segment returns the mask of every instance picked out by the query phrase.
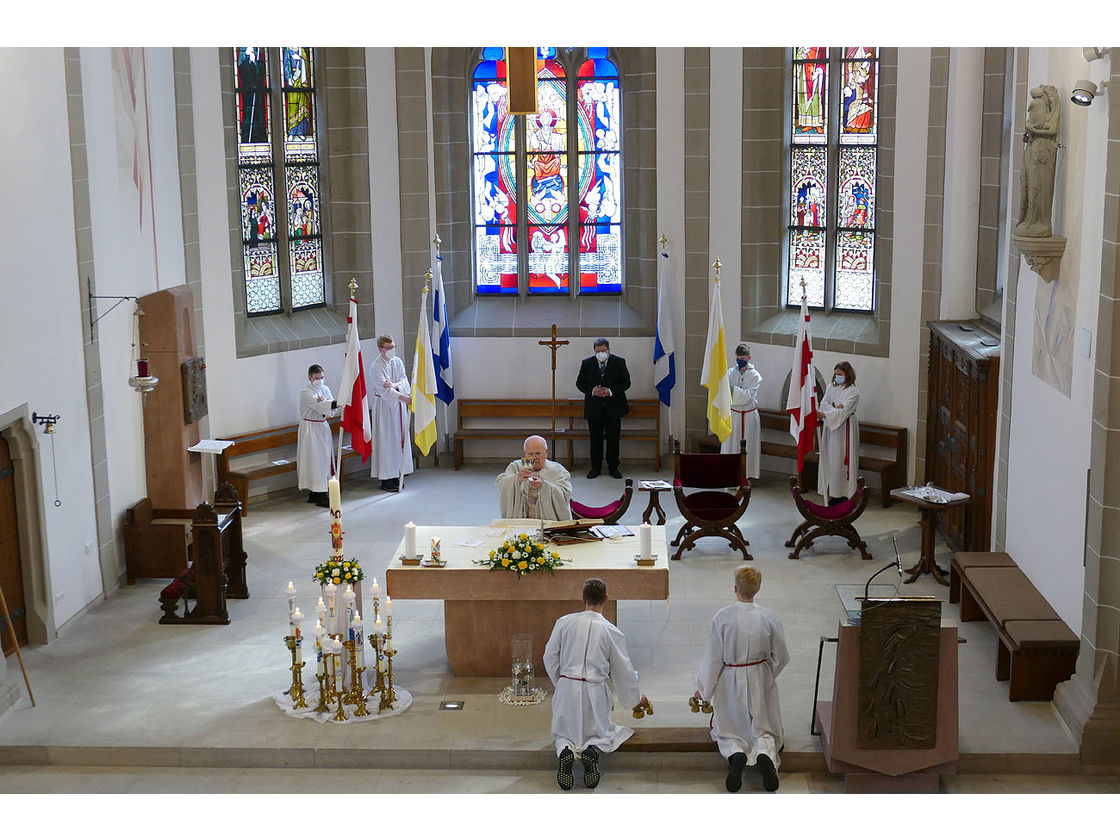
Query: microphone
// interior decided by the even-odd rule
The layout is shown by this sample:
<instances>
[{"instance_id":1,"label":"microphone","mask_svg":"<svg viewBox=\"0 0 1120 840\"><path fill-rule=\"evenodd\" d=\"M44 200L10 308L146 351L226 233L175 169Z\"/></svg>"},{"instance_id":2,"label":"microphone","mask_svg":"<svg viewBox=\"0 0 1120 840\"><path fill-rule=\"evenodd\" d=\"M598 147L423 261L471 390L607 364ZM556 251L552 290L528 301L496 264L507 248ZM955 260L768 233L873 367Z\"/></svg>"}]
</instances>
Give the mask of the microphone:
<instances>
[{"instance_id":1,"label":"microphone","mask_svg":"<svg viewBox=\"0 0 1120 840\"><path fill-rule=\"evenodd\" d=\"M903 570L901 565L901 561L897 547L896 536L892 532L892 542L895 552L895 560L900 580L903 576Z\"/></svg>"}]
</instances>

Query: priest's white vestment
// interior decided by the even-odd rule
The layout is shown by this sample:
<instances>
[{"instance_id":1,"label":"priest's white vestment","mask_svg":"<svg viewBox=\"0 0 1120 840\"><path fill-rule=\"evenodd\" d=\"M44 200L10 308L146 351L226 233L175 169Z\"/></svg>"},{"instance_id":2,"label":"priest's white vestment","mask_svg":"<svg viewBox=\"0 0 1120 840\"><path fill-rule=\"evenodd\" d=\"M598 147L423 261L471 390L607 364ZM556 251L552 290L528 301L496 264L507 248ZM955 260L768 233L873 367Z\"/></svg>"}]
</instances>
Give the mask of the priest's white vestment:
<instances>
[{"instance_id":1,"label":"priest's white vestment","mask_svg":"<svg viewBox=\"0 0 1120 840\"><path fill-rule=\"evenodd\" d=\"M544 667L555 687L552 714L552 730L557 756L568 746L577 754L591 744L604 752L611 752L634 733L632 729L614 724L610 719L613 693L624 708L630 709L641 700L638 676L632 665L622 632L600 613L591 609L558 618L543 654Z\"/></svg>"},{"instance_id":2,"label":"priest's white vestment","mask_svg":"<svg viewBox=\"0 0 1120 840\"><path fill-rule=\"evenodd\" d=\"M401 400L401 396L407 397L411 395L411 388L402 359L394 356L387 361L380 354L372 363L368 377L370 385L368 391L372 414L372 442L371 477L386 480L414 472L411 438L409 427L410 409ZM388 387L384 384L386 380L392 384Z\"/></svg>"},{"instance_id":3,"label":"priest's white vestment","mask_svg":"<svg viewBox=\"0 0 1120 840\"><path fill-rule=\"evenodd\" d=\"M842 387L833 383L827 387L819 409L824 417L820 433L820 457L818 479L818 491L824 498L826 505L829 498L848 498L855 494L857 486L859 455L859 433L856 415L860 391L853 385Z\"/></svg>"},{"instance_id":4,"label":"priest's white vestment","mask_svg":"<svg viewBox=\"0 0 1120 840\"><path fill-rule=\"evenodd\" d=\"M328 419L338 413L339 409L332 410L331 405L334 400L330 388L323 384L316 388L310 383L301 391L299 399L300 421L297 436L297 488L319 493L327 492L333 459L332 434Z\"/></svg>"},{"instance_id":5,"label":"priest's white vestment","mask_svg":"<svg viewBox=\"0 0 1120 840\"><path fill-rule=\"evenodd\" d=\"M535 513L529 513L531 488L528 480L518 482L518 476L522 468L522 458L510 462L505 471L497 477L496 484L499 490L500 514L502 518L536 518L554 520L566 520L572 518L570 503L572 492L570 474L562 465L546 459L543 469L533 474L543 481L535 497Z\"/></svg>"},{"instance_id":6,"label":"priest's white vestment","mask_svg":"<svg viewBox=\"0 0 1120 840\"><path fill-rule=\"evenodd\" d=\"M724 454L738 454L740 438L746 440L747 464L747 474L749 478L758 478L760 474L760 421L758 413L758 391L762 381L761 375L752 363L748 363L745 369L739 369L737 365L730 368L727 375L731 393L731 408L732 430L727 439L722 442L720 451Z\"/></svg>"},{"instance_id":7,"label":"priest's white vestment","mask_svg":"<svg viewBox=\"0 0 1120 840\"><path fill-rule=\"evenodd\" d=\"M747 755L749 765L754 765L760 752L769 755L777 769L783 740L778 691L775 679L788 662L789 658L781 622L773 611L755 604L738 601L716 612L697 679L697 691L713 705L712 738L725 758L740 752Z\"/></svg>"}]
</instances>

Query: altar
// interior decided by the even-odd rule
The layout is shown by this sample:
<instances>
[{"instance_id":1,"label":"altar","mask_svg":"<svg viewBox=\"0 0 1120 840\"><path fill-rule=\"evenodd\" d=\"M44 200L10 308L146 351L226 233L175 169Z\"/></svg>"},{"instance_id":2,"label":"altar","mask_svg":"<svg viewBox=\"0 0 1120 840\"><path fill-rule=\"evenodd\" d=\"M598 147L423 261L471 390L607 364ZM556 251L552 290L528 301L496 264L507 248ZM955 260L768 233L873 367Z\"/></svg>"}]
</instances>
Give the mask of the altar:
<instances>
[{"instance_id":1,"label":"altar","mask_svg":"<svg viewBox=\"0 0 1120 840\"><path fill-rule=\"evenodd\" d=\"M439 537L444 567L403 566L404 539L398 546L386 571L386 591L395 600L444 600L445 647L451 669L456 676L511 676L511 637L523 632L533 636L533 662L535 672L543 676L543 651L556 620L563 615L582 610L582 585L587 578L597 577L605 581L609 595L603 613L611 622L617 622L617 600L667 600L669 591L668 549L664 526L652 526L652 553L657 558L654 565L637 567L638 535L599 541L547 547L558 552L566 564L552 573L538 572L519 578L511 571L495 571L472 563L524 530L511 526L416 526L418 550L425 553L433 537Z\"/></svg>"}]
</instances>

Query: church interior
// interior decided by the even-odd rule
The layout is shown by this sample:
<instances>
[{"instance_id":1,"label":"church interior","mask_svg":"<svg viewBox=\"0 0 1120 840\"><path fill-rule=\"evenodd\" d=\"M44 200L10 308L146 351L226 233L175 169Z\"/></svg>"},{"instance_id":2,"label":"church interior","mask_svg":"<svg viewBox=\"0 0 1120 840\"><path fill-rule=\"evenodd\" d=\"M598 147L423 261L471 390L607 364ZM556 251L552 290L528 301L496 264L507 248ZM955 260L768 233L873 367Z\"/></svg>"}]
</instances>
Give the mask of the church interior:
<instances>
[{"instance_id":1,"label":"church interior","mask_svg":"<svg viewBox=\"0 0 1120 840\"><path fill-rule=\"evenodd\" d=\"M327 767L343 793L556 793L548 703L514 708L496 700L510 678L456 675L448 665L441 600L394 599L395 678L413 700L402 714L343 726L287 718L272 697L291 685L287 583L313 614L312 569L330 556L330 513L296 489L294 442L241 457L251 473L241 524L248 598L227 601L229 624L160 624L160 595L173 575L126 578L127 525L139 504L190 510L213 499L221 456L187 447L299 423L298 396L314 363L337 390L346 364L347 316L354 311L367 372L380 334L392 335L409 375L438 266L453 361L454 400L435 403L435 439L394 493L358 458L345 458L341 504L346 553L384 583L408 522L437 527L487 525L498 516L496 474L522 452L519 439L469 438L456 454L459 400L580 400L575 375L599 336L629 365L631 401L657 401L654 356L673 335L676 387L656 409L656 442L622 438L620 470L636 487L622 524L638 529L648 497L639 480L674 480L673 440L694 454L711 441L704 365L715 293L730 366L738 342L750 344L762 410L785 411L800 319L795 278L810 278L813 362L820 376L847 360L859 374L859 421L901 434L900 482L970 492L969 512L936 534L933 561L946 571L958 551L1006 553L1077 641L1075 667L1046 700L1014 700L996 675L1000 632L988 621L967 621L932 573L904 585L891 570L875 582L941 602L941 623L958 631L957 756L938 787L945 793L1120 793L1120 359L1117 244L1120 239L1120 115L1115 48L880 46L858 54L872 72L873 140L843 146L850 52L816 53L819 110L805 98L809 64L795 49L781 46L556 48L536 65L565 69L573 92L586 66L612 68L618 132L579 138L580 161L546 172L546 146L583 117L578 92L537 128L509 114L508 156L479 152L483 67L502 64L482 47L299 47L306 88L280 84L290 48L262 48L274 73L265 119L251 116L241 47L2 47L0 63L14 117L0 137L9 209L0 233L6 260L0 325L0 582L20 648L0 633L0 792L306 792L309 773ZM789 494L790 459L766 450L740 527L764 576L759 600L782 616L792 661L778 681L785 732L781 793L844 792L812 727L815 697L833 697L840 585L861 586L899 551L904 568L924 557L918 506L882 503L884 473L864 472L871 501L856 523L872 561L833 535L790 560L785 542L801 519ZM709 537L668 565L668 598L617 601L617 619L655 713L639 721L615 708L636 736L604 762L602 793L723 793L719 755L687 701L713 612L729 600L740 553ZM581 210L560 222L484 208L480 195L497 181L516 207L554 179ZM616 499L624 483L605 474L587 479L588 442L574 441L573 497L595 507ZM976 394L969 416L939 365L950 334L981 341L983 365L970 371L960 351L947 369ZM808 195L828 224L803 213L798 177L819 158L824 197ZM1051 86L1056 132L1032 134L1036 93ZM685 522L670 493L661 494L668 538ZM837 197L857 159L865 191ZM313 105L296 131L292 109L304 91ZM1022 225L1046 198L1045 232ZM820 117L820 137L799 146L798 131ZM1089 83L1088 105L1070 100Z\"/></svg>"}]
</instances>

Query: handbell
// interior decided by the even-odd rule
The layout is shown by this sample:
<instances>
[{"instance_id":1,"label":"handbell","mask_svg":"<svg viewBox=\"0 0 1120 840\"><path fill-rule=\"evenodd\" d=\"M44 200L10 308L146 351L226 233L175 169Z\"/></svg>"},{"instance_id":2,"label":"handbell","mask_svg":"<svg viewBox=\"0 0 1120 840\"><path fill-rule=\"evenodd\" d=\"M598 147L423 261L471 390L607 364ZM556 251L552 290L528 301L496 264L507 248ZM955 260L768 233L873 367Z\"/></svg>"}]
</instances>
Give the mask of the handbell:
<instances>
[{"instance_id":1,"label":"handbell","mask_svg":"<svg viewBox=\"0 0 1120 840\"><path fill-rule=\"evenodd\" d=\"M642 719L647 713L651 716L655 713L652 705L647 699L634 706L632 711L634 719Z\"/></svg>"},{"instance_id":2,"label":"handbell","mask_svg":"<svg viewBox=\"0 0 1120 840\"><path fill-rule=\"evenodd\" d=\"M688 701L690 709L693 713L698 713L702 712L709 715L712 711L712 707L710 701L706 700L697 700L696 696L691 696Z\"/></svg>"}]
</instances>

